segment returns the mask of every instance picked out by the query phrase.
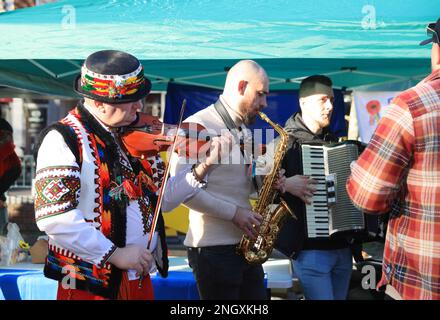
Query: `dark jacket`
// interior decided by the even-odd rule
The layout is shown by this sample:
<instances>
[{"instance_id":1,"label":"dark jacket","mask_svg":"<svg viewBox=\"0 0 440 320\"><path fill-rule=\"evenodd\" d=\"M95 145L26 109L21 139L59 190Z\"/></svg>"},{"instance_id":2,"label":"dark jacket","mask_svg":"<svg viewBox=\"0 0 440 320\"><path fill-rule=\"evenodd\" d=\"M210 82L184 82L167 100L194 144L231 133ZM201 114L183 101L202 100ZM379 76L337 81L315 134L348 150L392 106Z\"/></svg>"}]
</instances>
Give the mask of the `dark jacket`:
<instances>
[{"instance_id":1,"label":"dark jacket","mask_svg":"<svg viewBox=\"0 0 440 320\"><path fill-rule=\"evenodd\" d=\"M0 200L5 201L6 199L4 194L17 179L21 173L21 164L20 160L15 152L15 146L13 142L9 137L12 136L13 129L9 123L5 120L0 118Z\"/></svg>"},{"instance_id":2,"label":"dark jacket","mask_svg":"<svg viewBox=\"0 0 440 320\"><path fill-rule=\"evenodd\" d=\"M275 245L275 248L284 254L295 259L300 250L308 249L311 250L329 250L349 247L348 242L344 239L311 239L306 236L305 211L305 205L303 201L289 193L282 194L282 196L298 219L296 220L289 216L286 220L281 230ZM283 160L282 166L286 171L284 176L289 177L296 175L302 174L301 158L300 151L300 144L309 142L327 144L337 142L338 138L327 129L326 127L320 135L316 135L309 130L304 123L300 113L296 113L287 120L284 128L289 134L289 147Z\"/></svg>"}]
</instances>

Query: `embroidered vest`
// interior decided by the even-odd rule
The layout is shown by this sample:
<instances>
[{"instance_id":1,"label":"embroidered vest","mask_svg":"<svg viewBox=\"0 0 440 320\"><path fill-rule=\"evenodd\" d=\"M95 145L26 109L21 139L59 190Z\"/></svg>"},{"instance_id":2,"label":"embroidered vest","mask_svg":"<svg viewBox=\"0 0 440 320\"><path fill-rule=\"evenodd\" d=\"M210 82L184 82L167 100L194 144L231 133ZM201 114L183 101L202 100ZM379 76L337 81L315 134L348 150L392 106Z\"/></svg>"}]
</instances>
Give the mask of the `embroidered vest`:
<instances>
[{"instance_id":1,"label":"embroidered vest","mask_svg":"<svg viewBox=\"0 0 440 320\"><path fill-rule=\"evenodd\" d=\"M144 233L150 232L155 202L155 193L151 179L146 173L149 169L148 164L130 163L122 154L112 135L103 128L80 103L77 108L73 109L65 118L59 121L64 127L57 124L49 127L42 132L36 151L47 133L54 129L60 131L72 152L76 156L80 171L70 173L73 179L67 183L73 188L73 194L77 194L76 199L71 199L70 208L65 208L63 212L77 207L84 215L85 220L99 230L118 247L126 247L126 208L130 199L137 199L142 215ZM54 242L49 241L49 251L44 270L45 276L61 282L67 276L75 278L75 288L111 299L116 299L121 281L122 271L106 261L107 257L98 265L87 262ZM38 180L36 184L37 196L35 206L36 210L46 209L48 205L56 205L47 201L42 195L43 190L51 187L50 174L48 179L42 181ZM167 270L162 270L162 275L166 276L168 265L166 260L165 266ZM76 145L72 141L69 137L76 136ZM167 245L162 240L162 248ZM83 191L79 190L79 181Z\"/></svg>"}]
</instances>

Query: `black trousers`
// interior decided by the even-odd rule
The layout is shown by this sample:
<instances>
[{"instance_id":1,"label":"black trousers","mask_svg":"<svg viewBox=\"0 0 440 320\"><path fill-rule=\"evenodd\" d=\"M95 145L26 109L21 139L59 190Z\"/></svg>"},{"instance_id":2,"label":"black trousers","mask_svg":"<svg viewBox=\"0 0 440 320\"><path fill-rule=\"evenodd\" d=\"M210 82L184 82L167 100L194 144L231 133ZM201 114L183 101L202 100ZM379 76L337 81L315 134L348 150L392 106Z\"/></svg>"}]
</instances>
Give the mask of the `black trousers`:
<instances>
[{"instance_id":1,"label":"black trousers","mask_svg":"<svg viewBox=\"0 0 440 320\"><path fill-rule=\"evenodd\" d=\"M189 246L187 249L189 264L193 271L196 281L201 300L266 300L268 297L264 282L264 272L261 265L249 265L242 256L236 253L236 245L223 245L221 246L215 246L195 248Z\"/></svg>"}]
</instances>

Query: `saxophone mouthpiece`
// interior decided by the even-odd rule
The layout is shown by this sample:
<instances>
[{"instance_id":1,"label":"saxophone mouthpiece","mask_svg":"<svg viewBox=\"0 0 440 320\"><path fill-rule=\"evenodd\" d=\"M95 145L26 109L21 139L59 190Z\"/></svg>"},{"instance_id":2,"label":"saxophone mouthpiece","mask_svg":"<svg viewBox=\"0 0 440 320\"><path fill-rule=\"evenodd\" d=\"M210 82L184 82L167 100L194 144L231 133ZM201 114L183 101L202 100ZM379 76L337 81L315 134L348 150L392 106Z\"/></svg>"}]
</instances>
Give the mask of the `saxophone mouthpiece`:
<instances>
[{"instance_id":1,"label":"saxophone mouthpiece","mask_svg":"<svg viewBox=\"0 0 440 320\"><path fill-rule=\"evenodd\" d=\"M260 111L259 110L258 115L264 120L268 119L267 115L264 113Z\"/></svg>"}]
</instances>

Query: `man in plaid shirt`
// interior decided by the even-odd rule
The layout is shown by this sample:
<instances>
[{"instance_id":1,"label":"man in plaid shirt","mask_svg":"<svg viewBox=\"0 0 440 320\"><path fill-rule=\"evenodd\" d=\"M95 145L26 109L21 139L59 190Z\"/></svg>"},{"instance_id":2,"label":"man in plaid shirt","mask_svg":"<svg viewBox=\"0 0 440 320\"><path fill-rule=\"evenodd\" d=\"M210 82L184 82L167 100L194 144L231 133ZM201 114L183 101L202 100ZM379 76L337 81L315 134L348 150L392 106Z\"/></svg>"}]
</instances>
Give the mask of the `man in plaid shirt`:
<instances>
[{"instance_id":1,"label":"man in plaid shirt","mask_svg":"<svg viewBox=\"0 0 440 320\"><path fill-rule=\"evenodd\" d=\"M381 280L377 287L387 286L385 292L391 299L440 299L440 48L439 44L440 32L440 18L436 23L430 24L427 30L431 38L420 43L425 44L432 42L432 73L417 85L400 94L394 99L387 112L380 121L368 146L352 167L351 175L347 182L347 190L354 204L363 211L371 213L390 213L385 245Z\"/></svg>"}]
</instances>

